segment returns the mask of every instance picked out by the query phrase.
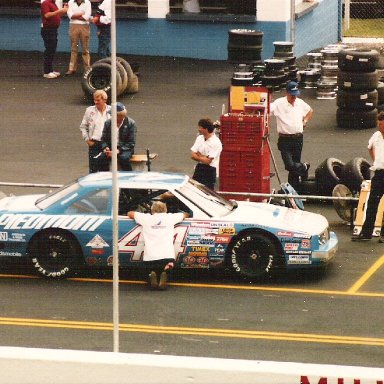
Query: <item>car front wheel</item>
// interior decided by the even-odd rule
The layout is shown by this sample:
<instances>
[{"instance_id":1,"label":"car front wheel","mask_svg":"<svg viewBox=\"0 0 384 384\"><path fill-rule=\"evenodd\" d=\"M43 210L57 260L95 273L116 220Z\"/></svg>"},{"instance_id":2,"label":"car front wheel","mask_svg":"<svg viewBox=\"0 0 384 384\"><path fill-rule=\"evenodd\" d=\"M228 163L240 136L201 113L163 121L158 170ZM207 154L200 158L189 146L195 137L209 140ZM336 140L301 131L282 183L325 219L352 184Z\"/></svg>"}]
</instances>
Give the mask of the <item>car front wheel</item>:
<instances>
[{"instance_id":1,"label":"car front wheel","mask_svg":"<svg viewBox=\"0 0 384 384\"><path fill-rule=\"evenodd\" d=\"M52 278L57 278L68 277L72 275L75 269L79 266L81 258L81 250L79 245L76 240L70 237L69 235L57 230L49 230L35 236L30 245L29 252L32 262L37 272L45 277Z\"/></svg>"},{"instance_id":2,"label":"car front wheel","mask_svg":"<svg viewBox=\"0 0 384 384\"><path fill-rule=\"evenodd\" d=\"M233 270L237 273L244 277L253 278L261 277L267 275L277 263L279 255L275 246L271 240L266 236L262 234L256 234L248 233L250 234L245 234L236 240L231 249L230 258L230 263Z\"/></svg>"}]
</instances>

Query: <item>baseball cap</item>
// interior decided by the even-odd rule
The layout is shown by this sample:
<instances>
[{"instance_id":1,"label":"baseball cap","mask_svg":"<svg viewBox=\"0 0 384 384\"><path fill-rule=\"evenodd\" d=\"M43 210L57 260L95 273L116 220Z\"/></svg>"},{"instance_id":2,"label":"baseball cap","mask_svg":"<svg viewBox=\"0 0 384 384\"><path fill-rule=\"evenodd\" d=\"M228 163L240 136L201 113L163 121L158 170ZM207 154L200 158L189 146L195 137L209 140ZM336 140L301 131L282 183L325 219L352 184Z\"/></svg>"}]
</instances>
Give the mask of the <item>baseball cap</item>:
<instances>
[{"instance_id":1,"label":"baseball cap","mask_svg":"<svg viewBox=\"0 0 384 384\"><path fill-rule=\"evenodd\" d=\"M116 105L116 111L118 112L122 112L126 110L125 106L121 102L117 102Z\"/></svg>"},{"instance_id":2,"label":"baseball cap","mask_svg":"<svg viewBox=\"0 0 384 384\"><path fill-rule=\"evenodd\" d=\"M298 83L293 81L289 81L286 88L287 89L287 93L293 96L298 96L300 95L300 91L298 87Z\"/></svg>"}]
</instances>

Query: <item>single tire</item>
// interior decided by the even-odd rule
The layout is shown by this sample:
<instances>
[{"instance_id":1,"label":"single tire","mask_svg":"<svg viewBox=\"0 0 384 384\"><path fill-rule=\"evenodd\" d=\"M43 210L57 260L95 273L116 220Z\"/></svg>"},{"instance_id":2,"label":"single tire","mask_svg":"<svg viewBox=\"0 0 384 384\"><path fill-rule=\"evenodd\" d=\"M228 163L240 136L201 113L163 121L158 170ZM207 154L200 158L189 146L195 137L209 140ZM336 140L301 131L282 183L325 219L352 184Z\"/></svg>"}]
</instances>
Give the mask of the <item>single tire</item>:
<instances>
[{"instance_id":1,"label":"single tire","mask_svg":"<svg viewBox=\"0 0 384 384\"><path fill-rule=\"evenodd\" d=\"M353 214L353 208L357 203L347 200L338 200L334 199L333 202L334 207L337 213L341 219L347 222L351 222ZM332 197L338 197L349 198L353 197L352 193L348 187L343 184L337 184L332 192Z\"/></svg>"},{"instance_id":2,"label":"single tire","mask_svg":"<svg viewBox=\"0 0 384 384\"><path fill-rule=\"evenodd\" d=\"M371 72L362 72L340 71L338 72L337 83L340 89L362 90L369 90L376 89L378 85L378 73L376 69L375 71Z\"/></svg>"},{"instance_id":3,"label":"single tire","mask_svg":"<svg viewBox=\"0 0 384 384\"><path fill-rule=\"evenodd\" d=\"M53 229L49 229L34 236L31 241L28 248L28 253L37 272L47 278L61 278L71 276L74 272L81 264L83 257L80 245L75 238L61 230Z\"/></svg>"},{"instance_id":4,"label":"single tire","mask_svg":"<svg viewBox=\"0 0 384 384\"><path fill-rule=\"evenodd\" d=\"M315 177L309 177L305 180L302 180L298 186L296 188L299 195L318 195L318 188L317 181Z\"/></svg>"},{"instance_id":5,"label":"single tire","mask_svg":"<svg viewBox=\"0 0 384 384\"><path fill-rule=\"evenodd\" d=\"M370 164L365 158L357 157L346 163L344 167L343 172L341 179L341 183L348 187L352 192L352 193L356 193L360 192L361 187L361 183L365 180L370 180Z\"/></svg>"},{"instance_id":6,"label":"single tire","mask_svg":"<svg viewBox=\"0 0 384 384\"><path fill-rule=\"evenodd\" d=\"M91 68L84 73L82 78L81 85L84 92L87 97L92 97L94 92L97 90L104 90L110 97L111 91L111 65L107 63L94 63ZM121 88L122 81L120 75L117 70L116 77L116 82L117 90Z\"/></svg>"},{"instance_id":7,"label":"single tire","mask_svg":"<svg viewBox=\"0 0 384 384\"><path fill-rule=\"evenodd\" d=\"M339 89L337 93L337 106L342 109L367 110L371 110L377 108L378 102L378 92L376 89L369 91L353 90Z\"/></svg>"},{"instance_id":8,"label":"single tire","mask_svg":"<svg viewBox=\"0 0 384 384\"><path fill-rule=\"evenodd\" d=\"M129 78L124 66L123 66L116 57L116 68L121 78L122 83L120 88L117 88L117 96L118 96L125 92L126 89L128 85ZM107 63L111 65L113 59L109 58L104 58L99 60L95 63Z\"/></svg>"},{"instance_id":9,"label":"single tire","mask_svg":"<svg viewBox=\"0 0 384 384\"><path fill-rule=\"evenodd\" d=\"M356 129L362 129L373 128L377 126L377 113L378 113L377 109L373 109L369 111L348 109L344 109L338 108L336 114L337 126L341 128Z\"/></svg>"},{"instance_id":10,"label":"single tire","mask_svg":"<svg viewBox=\"0 0 384 384\"><path fill-rule=\"evenodd\" d=\"M319 194L323 196L330 196L335 186L340 183L341 178L343 174L343 170L345 163L340 160L336 158L327 158L316 168L315 173L315 177L317 184L317 189Z\"/></svg>"},{"instance_id":11,"label":"single tire","mask_svg":"<svg viewBox=\"0 0 384 384\"><path fill-rule=\"evenodd\" d=\"M375 71L378 67L380 53L376 50L355 48L348 48L340 51L338 55L338 67L343 71L349 71L370 72Z\"/></svg>"},{"instance_id":12,"label":"single tire","mask_svg":"<svg viewBox=\"0 0 384 384\"><path fill-rule=\"evenodd\" d=\"M230 248L230 253L229 257L232 270L244 277L253 278L264 276L270 273L273 266L278 263L279 254L275 245L266 235L262 234L248 233L238 238Z\"/></svg>"}]
</instances>

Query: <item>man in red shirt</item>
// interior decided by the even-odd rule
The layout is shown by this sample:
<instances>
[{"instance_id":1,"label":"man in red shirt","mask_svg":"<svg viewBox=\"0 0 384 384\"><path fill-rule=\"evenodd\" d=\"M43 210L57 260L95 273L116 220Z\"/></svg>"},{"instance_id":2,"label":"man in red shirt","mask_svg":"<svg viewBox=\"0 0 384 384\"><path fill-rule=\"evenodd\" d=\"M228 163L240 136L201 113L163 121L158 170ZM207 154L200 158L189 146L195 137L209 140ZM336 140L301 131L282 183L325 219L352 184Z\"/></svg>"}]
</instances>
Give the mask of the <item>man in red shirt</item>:
<instances>
[{"instance_id":1,"label":"man in red shirt","mask_svg":"<svg viewBox=\"0 0 384 384\"><path fill-rule=\"evenodd\" d=\"M60 10L56 5L54 0L46 0L41 3L42 26L41 24L41 35L43 39L45 48L44 57L44 78L52 79L60 76L60 73L53 70L53 62L57 47L57 43L58 29L60 25L61 20L61 16L67 13L68 4L65 4Z\"/></svg>"}]
</instances>

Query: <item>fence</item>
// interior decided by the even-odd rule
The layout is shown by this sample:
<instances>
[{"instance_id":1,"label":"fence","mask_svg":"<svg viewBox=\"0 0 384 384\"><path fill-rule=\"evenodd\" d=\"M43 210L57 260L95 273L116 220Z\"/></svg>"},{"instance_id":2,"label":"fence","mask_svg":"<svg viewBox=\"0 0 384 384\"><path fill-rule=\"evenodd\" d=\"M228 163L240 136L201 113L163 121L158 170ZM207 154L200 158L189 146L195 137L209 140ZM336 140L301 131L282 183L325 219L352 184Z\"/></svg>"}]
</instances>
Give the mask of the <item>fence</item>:
<instances>
[{"instance_id":1,"label":"fence","mask_svg":"<svg viewBox=\"0 0 384 384\"><path fill-rule=\"evenodd\" d=\"M343 9L343 36L346 37L380 38L384 38L384 29L382 25L384 16L384 1L380 0L344 0Z\"/></svg>"}]
</instances>

